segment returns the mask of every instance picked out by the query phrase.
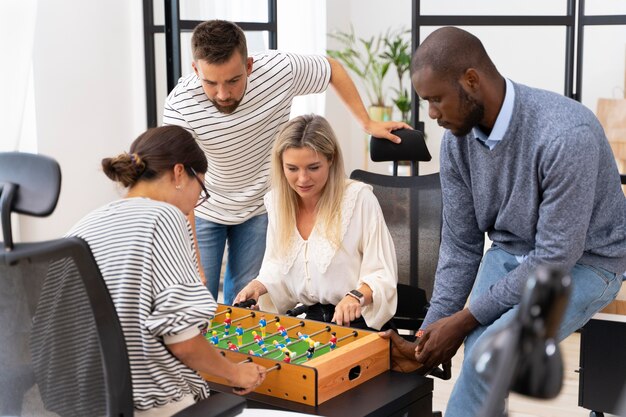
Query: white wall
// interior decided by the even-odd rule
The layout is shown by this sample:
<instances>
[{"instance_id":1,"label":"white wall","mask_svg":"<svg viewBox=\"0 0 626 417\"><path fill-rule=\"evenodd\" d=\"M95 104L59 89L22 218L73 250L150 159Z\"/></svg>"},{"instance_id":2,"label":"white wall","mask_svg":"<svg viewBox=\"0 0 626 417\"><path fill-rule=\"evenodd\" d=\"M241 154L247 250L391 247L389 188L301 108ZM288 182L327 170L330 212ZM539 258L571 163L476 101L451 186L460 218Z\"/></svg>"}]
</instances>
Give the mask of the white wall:
<instances>
[{"instance_id":1,"label":"white wall","mask_svg":"<svg viewBox=\"0 0 626 417\"><path fill-rule=\"evenodd\" d=\"M145 90L143 58L142 2L123 0L41 0L38 5L33 57L34 84L37 126L37 149L39 153L51 156L60 162L63 178L60 200L54 213L49 218L37 219L23 216L20 226L22 241L39 240L60 237L76 222L89 211L120 196L112 182L101 172L99 163L102 158L115 155L127 148L130 142L145 129Z\"/></svg>"}]
</instances>

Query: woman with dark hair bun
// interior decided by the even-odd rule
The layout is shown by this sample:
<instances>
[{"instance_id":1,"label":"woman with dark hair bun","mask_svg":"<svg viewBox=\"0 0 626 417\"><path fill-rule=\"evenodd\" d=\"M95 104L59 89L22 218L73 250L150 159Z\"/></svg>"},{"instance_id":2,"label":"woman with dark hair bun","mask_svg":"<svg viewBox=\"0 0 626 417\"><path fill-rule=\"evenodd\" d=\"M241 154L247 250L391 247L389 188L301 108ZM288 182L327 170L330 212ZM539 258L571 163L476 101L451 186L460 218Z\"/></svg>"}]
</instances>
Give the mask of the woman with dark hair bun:
<instances>
[{"instance_id":1,"label":"woman with dark hair bun","mask_svg":"<svg viewBox=\"0 0 626 417\"><path fill-rule=\"evenodd\" d=\"M209 198L203 183L208 164L205 156L190 133L181 127L167 126L148 130L135 140L127 153L101 160L104 173L111 179L129 189L125 198L109 203L89 214L74 226L68 235L80 237L88 243L105 281L118 313L127 345L131 368L135 416L170 416L209 395L209 387L196 371L201 371L224 378L242 394L248 393L264 381L265 369L253 363L235 364L222 357L201 334L215 313L216 304L211 294L201 282L191 226L186 217L199 204Z\"/></svg>"}]
</instances>

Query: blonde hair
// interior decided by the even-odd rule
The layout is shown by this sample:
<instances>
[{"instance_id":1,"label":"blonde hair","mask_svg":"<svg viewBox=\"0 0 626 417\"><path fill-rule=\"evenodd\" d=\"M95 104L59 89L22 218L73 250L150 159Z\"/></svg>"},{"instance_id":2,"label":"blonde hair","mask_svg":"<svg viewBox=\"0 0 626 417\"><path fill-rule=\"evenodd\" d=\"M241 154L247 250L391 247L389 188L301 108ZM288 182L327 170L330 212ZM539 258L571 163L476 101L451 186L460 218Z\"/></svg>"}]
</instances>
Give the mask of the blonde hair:
<instances>
[{"instance_id":1,"label":"blonde hair","mask_svg":"<svg viewBox=\"0 0 626 417\"><path fill-rule=\"evenodd\" d=\"M272 185L274 197L273 204L276 210L278 252L284 254L288 248L294 230L296 226L296 217L299 206L299 196L290 186L284 173L282 154L288 149L293 148L299 149L307 147L326 158L330 164L328 178L316 207L316 217L315 226L320 226L318 230L337 248L341 246L341 204L346 183L342 154L335 134L325 118L315 115L305 115L294 118L285 125L276 138L272 153Z\"/></svg>"}]
</instances>

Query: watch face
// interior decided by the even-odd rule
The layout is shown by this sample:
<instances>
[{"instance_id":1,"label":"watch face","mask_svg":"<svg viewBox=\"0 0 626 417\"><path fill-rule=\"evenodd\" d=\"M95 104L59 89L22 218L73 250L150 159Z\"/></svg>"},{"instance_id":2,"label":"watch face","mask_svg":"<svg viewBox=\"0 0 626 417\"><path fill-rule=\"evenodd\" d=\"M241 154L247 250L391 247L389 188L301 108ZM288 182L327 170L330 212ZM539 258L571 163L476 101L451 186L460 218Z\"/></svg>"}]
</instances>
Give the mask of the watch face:
<instances>
[{"instance_id":1,"label":"watch face","mask_svg":"<svg viewBox=\"0 0 626 417\"><path fill-rule=\"evenodd\" d=\"M357 290L351 290L350 293L358 297L358 298L362 298L363 296L363 294Z\"/></svg>"}]
</instances>

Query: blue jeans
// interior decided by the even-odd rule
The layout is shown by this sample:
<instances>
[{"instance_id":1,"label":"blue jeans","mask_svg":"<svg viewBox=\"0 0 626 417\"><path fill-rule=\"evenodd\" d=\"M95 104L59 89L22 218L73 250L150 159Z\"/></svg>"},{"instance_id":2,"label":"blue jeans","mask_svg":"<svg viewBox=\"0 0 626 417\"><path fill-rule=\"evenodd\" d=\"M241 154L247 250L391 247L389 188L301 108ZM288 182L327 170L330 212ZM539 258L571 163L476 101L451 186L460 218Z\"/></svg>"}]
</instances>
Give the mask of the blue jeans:
<instances>
[{"instance_id":1,"label":"blue jeans","mask_svg":"<svg viewBox=\"0 0 626 417\"><path fill-rule=\"evenodd\" d=\"M570 273L572 280L570 299L562 320L558 335L559 342L584 325L593 315L611 302L616 296L621 286L622 276L602 269L580 264L576 264ZM474 346L484 338L505 326L514 319L518 309L517 306L502 315L498 319L488 326L479 326L465 340L464 358L460 375L457 380L447 406L445 417L472 417L478 415L490 390L489 384L480 378L473 366L472 359ZM489 287L520 264L515 256L498 247L494 246L485 253L481 264L470 297L478 296L487 291Z\"/></svg>"},{"instance_id":2,"label":"blue jeans","mask_svg":"<svg viewBox=\"0 0 626 417\"><path fill-rule=\"evenodd\" d=\"M249 282L257 277L261 266L266 246L267 214L262 214L237 225L225 225L209 221L196 217L195 222L197 240L202 264L207 281L207 287L217 301L221 269L226 242L228 242L228 258L224 278L224 303L230 305L239 291Z\"/></svg>"}]
</instances>

